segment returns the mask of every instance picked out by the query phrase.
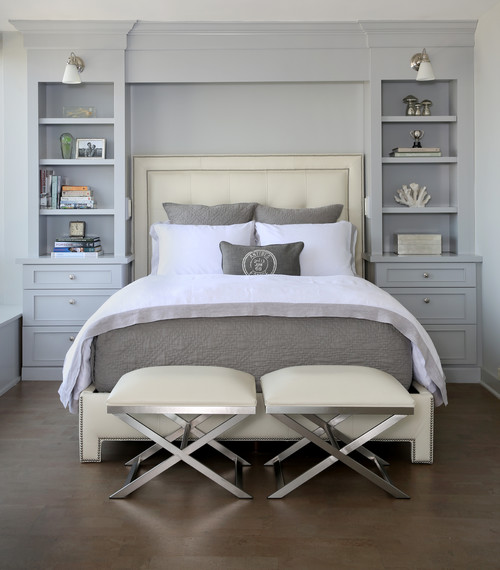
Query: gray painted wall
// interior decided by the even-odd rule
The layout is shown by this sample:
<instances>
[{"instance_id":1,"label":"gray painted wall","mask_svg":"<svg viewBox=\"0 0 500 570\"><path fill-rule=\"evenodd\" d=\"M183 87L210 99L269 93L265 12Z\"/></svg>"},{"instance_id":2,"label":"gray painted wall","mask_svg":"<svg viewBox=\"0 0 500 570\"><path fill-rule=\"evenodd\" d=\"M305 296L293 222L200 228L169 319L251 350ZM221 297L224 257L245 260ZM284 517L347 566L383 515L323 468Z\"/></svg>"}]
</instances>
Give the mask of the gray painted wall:
<instances>
[{"instance_id":1,"label":"gray painted wall","mask_svg":"<svg viewBox=\"0 0 500 570\"><path fill-rule=\"evenodd\" d=\"M187 84L153 85L135 84L131 86L131 142L133 154L186 154L221 153L239 154L250 153L363 153L363 98L363 85L359 83L316 83L308 84L288 83L260 84Z\"/></svg>"}]
</instances>

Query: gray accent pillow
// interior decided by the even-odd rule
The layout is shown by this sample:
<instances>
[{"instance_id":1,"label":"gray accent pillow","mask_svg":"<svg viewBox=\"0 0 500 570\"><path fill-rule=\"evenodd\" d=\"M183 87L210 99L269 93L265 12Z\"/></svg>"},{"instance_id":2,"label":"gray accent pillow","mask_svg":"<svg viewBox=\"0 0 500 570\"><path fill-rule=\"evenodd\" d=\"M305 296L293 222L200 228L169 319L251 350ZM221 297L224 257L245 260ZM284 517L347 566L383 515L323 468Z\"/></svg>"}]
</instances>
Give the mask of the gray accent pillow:
<instances>
[{"instance_id":1,"label":"gray accent pillow","mask_svg":"<svg viewBox=\"0 0 500 570\"><path fill-rule=\"evenodd\" d=\"M174 224L187 225L229 225L245 223L253 220L256 203L250 203L221 204L212 206L192 204L182 204L166 202L163 206L168 216L169 221Z\"/></svg>"},{"instance_id":2,"label":"gray accent pillow","mask_svg":"<svg viewBox=\"0 0 500 570\"><path fill-rule=\"evenodd\" d=\"M304 246L304 242L297 242L285 244L276 244L261 246L254 246L234 245L228 242L222 241L220 245L222 256L222 268L224 274L239 275L267 275L272 274L293 275L300 276L300 263L299 258Z\"/></svg>"},{"instance_id":3,"label":"gray accent pillow","mask_svg":"<svg viewBox=\"0 0 500 570\"><path fill-rule=\"evenodd\" d=\"M333 223L338 221L343 209L343 204L334 204L321 207L311 208L297 209L279 208L257 204L255 211L255 221L270 224L284 225L287 224L304 224Z\"/></svg>"}]
</instances>

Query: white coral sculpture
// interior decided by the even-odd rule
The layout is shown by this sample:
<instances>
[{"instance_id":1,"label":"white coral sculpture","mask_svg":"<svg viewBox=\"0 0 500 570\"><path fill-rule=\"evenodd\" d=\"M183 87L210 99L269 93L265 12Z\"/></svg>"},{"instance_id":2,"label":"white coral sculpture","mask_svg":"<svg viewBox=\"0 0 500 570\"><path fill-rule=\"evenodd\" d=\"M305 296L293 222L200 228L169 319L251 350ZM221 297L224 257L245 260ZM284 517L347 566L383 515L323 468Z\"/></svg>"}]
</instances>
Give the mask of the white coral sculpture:
<instances>
[{"instance_id":1,"label":"white coral sculpture","mask_svg":"<svg viewBox=\"0 0 500 570\"><path fill-rule=\"evenodd\" d=\"M431 196L427 193L425 185L421 189L418 183L411 183L408 185L403 185L402 188L397 190L397 195L393 197L397 203L411 207L425 207L431 198Z\"/></svg>"}]
</instances>

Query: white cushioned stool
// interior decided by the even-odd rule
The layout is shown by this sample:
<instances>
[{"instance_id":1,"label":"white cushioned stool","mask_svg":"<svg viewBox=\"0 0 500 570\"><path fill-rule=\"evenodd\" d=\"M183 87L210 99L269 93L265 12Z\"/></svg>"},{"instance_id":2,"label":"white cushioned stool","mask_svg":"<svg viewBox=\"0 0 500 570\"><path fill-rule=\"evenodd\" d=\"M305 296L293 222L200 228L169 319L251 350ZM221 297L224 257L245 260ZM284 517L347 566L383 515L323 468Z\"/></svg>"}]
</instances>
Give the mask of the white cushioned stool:
<instances>
[{"instance_id":1,"label":"white cushioned stool","mask_svg":"<svg viewBox=\"0 0 500 570\"><path fill-rule=\"evenodd\" d=\"M155 444L128 462L131 468L124 486L109 498L123 498L180 461L185 462L240 498L253 498L243 490L241 483L241 466L250 464L214 439L256 411L255 377L247 373L227 368L198 366L157 366L132 371L121 377L107 399L107 412L116 416L152 440ZM219 451L235 463L235 484L230 482L192 457L192 453L206 444ZM139 421L133 414L163 414L181 427L165 438ZM136 478L140 463L161 449L168 451L173 455ZM201 424L213 415L231 416L205 433ZM182 437L180 447L171 442ZM196 416L188 420L183 418L187 414Z\"/></svg>"},{"instance_id":2,"label":"white cushioned stool","mask_svg":"<svg viewBox=\"0 0 500 570\"><path fill-rule=\"evenodd\" d=\"M403 386L392 376L380 370L361 366L313 365L281 369L262 376L261 382L266 411L304 437L265 464L275 466L277 489L269 498L281 498L336 462L342 462L397 498L410 498L391 483L383 466L387 463L364 447L366 443L405 417L414 413L414 400ZM327 451L330 456L285 485L281 465L282 461L310 442ZM390 415L377 425L355 439L348 438L341 430L341 423L354 414L373 414ZM355 450L373 461L380 472L381 477L348 455ZM292 416L300 416L311 422L313 427L309 428ZM322 419L318 414L325 415L328 419Z\"/></svg>"}]
</instances>

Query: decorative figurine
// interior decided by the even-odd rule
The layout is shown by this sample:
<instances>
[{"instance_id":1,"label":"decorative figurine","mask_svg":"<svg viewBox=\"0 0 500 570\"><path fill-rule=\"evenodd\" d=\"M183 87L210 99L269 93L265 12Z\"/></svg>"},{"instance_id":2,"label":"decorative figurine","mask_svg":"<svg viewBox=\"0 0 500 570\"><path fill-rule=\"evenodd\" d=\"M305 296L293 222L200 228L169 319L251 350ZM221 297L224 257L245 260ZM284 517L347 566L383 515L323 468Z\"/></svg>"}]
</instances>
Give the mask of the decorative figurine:
<instances>
[{"instance_id":1,"label":"decorative figurine","mask_svg":"<svg viewBox=\"0 0 500 570\"><path fill-rule=\"evenodd\" d=\"M400 204L410 207L425 207L431 198L431 196L427 193L425 185L421 188L418 183L411 183L408 185L403 185L402 188L397 190L397 195L394 196L395 201Z\"/></svg>"},{"instance_id":2,"label":"decorative figurine","mask_svg":"<svg viewBox=\"0 0 500 570\"><path fill-rule=\"evenodd\" d=\"M73 158L74 140L73 136L69 133L64 133L60 135L60 142L62 158L67 159Z\"/></svg>"},{"instance_id":3,"label":"decorative figurine","mask_svg":"<svg viewBox=\"0 0 500 570\"><path fill-rule=\"evenodd\" d=\"M423 116L430 116L431 114L430 108L432 105L432 101L431 101L427 99L421 102L421 104L423 108L422 113Z\"/></svg>"},{"instance_id":4,"label":"decorative figurine","mask_svg":"<svg viewBox=\"0 0 500 570\"><path fill-rule=\"evenodd\" d=\"M410 131L410 134L414 140L413 147L414 148L422 148L421 142L420 142L422 138L424 135L424 131L419 129L414 130Z\"/></svg>"},{"instance_id":5,"label":"decorative figurine","mask_svg":"<svg viewBox=\"0 0 500 570\"><path fill-rule=\"evenodd\" d=\"M415 103L417 103L417 98L412 95L407 95L403 100L403 102L407 105L406 110L406 115L410 116L415 115Z\"/></svg>"}]
</instances>

